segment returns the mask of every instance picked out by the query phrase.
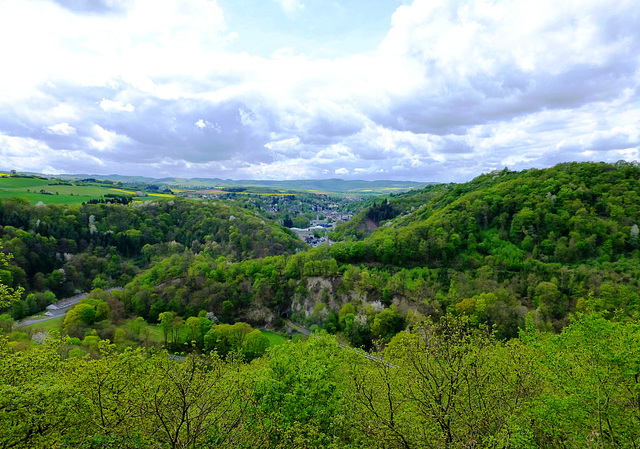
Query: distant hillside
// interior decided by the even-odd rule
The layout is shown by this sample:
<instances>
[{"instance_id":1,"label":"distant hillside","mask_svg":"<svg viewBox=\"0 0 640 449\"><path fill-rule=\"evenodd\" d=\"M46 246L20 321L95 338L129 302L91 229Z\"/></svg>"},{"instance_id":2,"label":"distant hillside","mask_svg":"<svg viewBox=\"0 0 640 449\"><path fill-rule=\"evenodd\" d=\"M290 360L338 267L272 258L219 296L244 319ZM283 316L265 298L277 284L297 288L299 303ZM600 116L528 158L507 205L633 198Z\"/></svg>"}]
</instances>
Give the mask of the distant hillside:
<instances>
[{"instance_id":1,"label":"distant hillside","mask_svg":"<svg viewBox=\"0 0 640 449\"><path fill-rule=\"evenodd\" d=\"M345 223L339 223L331 236L333 241L340 241L348 239L360 240L372 234L382 223L400 216L408 214L428 203L430 199L440 194L449 185L433 184L420 189L413 189L405 192L386 194L382 199L378 196L368 198L357 206L358 213L349 221Z\"/></svg>"},{"instance_id":2,"label":"distant hillside","mask_svg":"<svg viewBox=\"0 0 640 449\"><path fill-rule=\"evenodd\" d=\"M362 194L371 193L382 193L399 192L417 188L421 188L428 184L411 181L393 181L385 180L373 181L333 179L315 180L236 180L213 178L194 178L190 179L169 177L156 179L147 177L137 176L78 174L56 175L58 179L77 180L92 178L98 180L106 180L122 182L153 184L171 187L200 188L223 187L236 187L243 186L262 187L292 190L301 190L325 192L358 193Z\"/></svg>"}]
</instances>

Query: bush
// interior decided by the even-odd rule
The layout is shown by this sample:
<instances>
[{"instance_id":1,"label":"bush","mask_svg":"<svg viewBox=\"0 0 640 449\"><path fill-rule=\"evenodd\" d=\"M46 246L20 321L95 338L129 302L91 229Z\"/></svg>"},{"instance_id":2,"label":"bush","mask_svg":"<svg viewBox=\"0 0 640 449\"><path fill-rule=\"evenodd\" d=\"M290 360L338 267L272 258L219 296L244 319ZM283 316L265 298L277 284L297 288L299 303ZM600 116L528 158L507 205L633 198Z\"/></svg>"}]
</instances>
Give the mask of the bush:
<instances>
[{"instance_id":1,"label":"bush","mask_svg":"<svg viewBox=\"0 0 640 449\"><path fill-rule=\"evenodd\" d=\"M80 348L74 348L70 350L68 354L68 358L82 358L88 355L88 352Z\"/></svg>"},{"instance_id":2,"label":"bush","mask_svg":"<svg viewBox=\"0 0 640 449\"><path fill-rule=\"evenodd\" d=\"M13 341L22 341L29 340L29 337L27 333L18 331L14 331L9 335L9 339Z\"/></svg>"},{"instance_id":3,"label":"bush","mask_svg":"<svg viewBox=\"0 0 640 449\"><path fill-rule=\"evenodd\" d=\"M98 344L100 340L101 339L97 336L93 335L88 335L90 336L85 337L83 341L82 342L83 346L89 347L88 348L92 351L97 352L98 350Z\"/></svg>"}]
</instances>

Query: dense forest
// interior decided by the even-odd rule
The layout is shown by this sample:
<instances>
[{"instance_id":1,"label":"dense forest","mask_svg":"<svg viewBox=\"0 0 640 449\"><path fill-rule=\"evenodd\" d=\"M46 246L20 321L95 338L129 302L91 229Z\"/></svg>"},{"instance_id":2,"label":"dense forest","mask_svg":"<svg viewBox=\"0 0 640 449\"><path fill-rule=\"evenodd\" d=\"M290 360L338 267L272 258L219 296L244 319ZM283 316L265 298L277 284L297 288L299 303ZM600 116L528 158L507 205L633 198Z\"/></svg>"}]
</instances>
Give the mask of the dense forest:
<instances>
[{"instance_id":1,"label":"dense forest","mask_svg":"<svg viewBox=\"0 0 640 449\"><path fill-rule=\"evenodd\" d=\"M406 326L429 316L435 318L448 314L468 315L473 323L494 326L500 339L516 337L528 313L538 328L558 332L569 323L569 313L584 311L589 300L595 309L611 316L615 313L637 319L639 312L640 251L638 238L640 170L635 164L563 164L552 169L513 173L505 171L482 176L467 185L430 187L411 196L423 199L424 205L388 221L363 241L349 240L297 253L236 262L202 253L175 254L136 276L126 287L122 298L127 311L155 321L157 313L169 309L181 315L197 314L201 310L210 311L228 321L243 320L255 325L272 324L284 313L302 323L342 334L352 345L370 348L376 339L387 339ZM400 208L392 196L384 208ZM380 208L379 203L364 211Z\"/></svg>"},{"instance_id":2,"label":"dense forest","mask_svg":"<svg viewBox=\"0 0 640 449\"><path fill-rule=\"evenodd\" d=\"M549 169L491 172L464 184L443 184L367 200L352 221L335 227L332 244L309 249L289 231L256 211L225 201L154 200L146 203L33 206L17 198L0 202L1 237L6 255L0 262L1 307L11 315L0 315L0 329L10 337L1 343L0 387L8 393L0 406L9 432L0 447L46 447L52 441L62 447L403 447L640 447L640 363L638 321L640 314L640 166L636 163L564 163ZM35 351L22 342L13 322L77 291L96 289L66 315L60 334L54 334ZM282 330L285 319L308 328L320 336L271 348L256 328ZM190 354L183 363L172 359L150 344L142 329L150 322L163 330L165 348ZM26 410L37 400L52 407L51 413L34 416ZM370 360L348 346L378 353ZM17 373L39 364L43 367L21 378Z\"/></svg>"},{"instance_id":3,"label":"dense forest","mask_svg":"<svg viewBox=\"0 0 640 449\"><path fill-rule=\"evenodd\" d=\"M11 263L0 272L0 278L6 285L24 288L29 297L14 306L11 312L16 319L35 313L47 305L43 292L52 292L56 298L64 298L77 292L125 284L150 265L173 254L182 254L186 251L205 254L215 258L220 256L233 261L293 252L306 246L288 230L264 218L228 202L206 203L182 200L163 200L129 204L86 204L79 206L57 205L33 206L19 198L0 200L1 243L5 252L14 255Z\"/></svg>"}]
</instances>

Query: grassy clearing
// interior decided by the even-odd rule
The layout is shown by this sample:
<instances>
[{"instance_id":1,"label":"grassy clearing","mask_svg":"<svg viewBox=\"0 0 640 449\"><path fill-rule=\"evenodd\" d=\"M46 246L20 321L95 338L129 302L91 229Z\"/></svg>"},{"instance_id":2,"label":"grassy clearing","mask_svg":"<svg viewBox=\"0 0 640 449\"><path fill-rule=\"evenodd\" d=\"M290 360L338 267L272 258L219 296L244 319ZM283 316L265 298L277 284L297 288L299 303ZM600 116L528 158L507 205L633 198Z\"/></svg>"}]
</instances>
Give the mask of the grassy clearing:
<instances>
[{"instance_id":1,"label":"grassy clearing","mask_svg":"<svg viewBox=\"0 0 640 449\"><path fill-rule=\"evenodd\" d=\"M145 322L140 334L141 338L149 343L155 343L160 345L164 345L164 335L161 327L157 324L150 324ZM47 332L53 329L62 330L64 315L53 319L34 323L20 328L23 332L36 331L40 331ZM261 333L269 339L269 348L280 345L287 341L287 338L275 332L266 330L260 330ZM184 327L180 331L178 337L178 342L188 342L190 338L190 330ZM128 324L130 320L117 327L125 329L129 328Z\"/></svg>"},{"instance_id":2,"label":"grassy clearing","mask_svg":"<svg viewBox=\"0 0 640 449\"><path fill-rule=\"evenodd\" d=\"M163 333L161 329L158 325L151 324L144 322L143 326L140 331L140 336L144 336L144 338L149 340L153 342L164 343L164 338ZM122 324L120 327L124 329L131 329L129 323L135 319L131 319Z\"/></svg>"},{"instance_id":3,"label":"grassy clearing","mask_svg":"<svg viewBox=\"0 0 640 449\"><path fill-rule=\"evenodd\" d=\"M147 322L146 326L149 331L149 339L156 342L160 343L164 343L164 334L161 328L158 324L148 324Z\"/></svg>"},{"instance_id":4,"label":"grassy clearing","mask_svg":"<svg viewBox=\"0 0 640 449\"><path fill-rule=\"evenodd\" d=\"M155 342L159 343L164 344L164 334L162 329L159 324L150 324L145 322L144 327L141 332L141 335L147 335L149 341ZM183 328L179 332L178 337L178 341L187 341L190 335L189 333L189 329Z\"/></svg>"},{"instance_id":5,"label":"grassy clearing","mask_svg":"<svg viewBox=\"0 0 640 449\"><path fill-rule=\"evenodd\" d=\"M270 192L266 193L260 192L223 192L226 193L235 193L244 195L248 195L269 196L293 196L296 194L290 193L276 193Z\"/></svg>"},{"instance_id":6,"label":"grassy clearing","mask_svg":"<svg viewBox=\"0 0 640 449\"><path fill-rule=\"evenodd\" d=\"M4 198L21 197L27 199L32 204L37 204L41 202L45 204L81 204L82 202L86 202L92 199L96 198L96 196L92 196L60 195L45 195L37 193L19 192L11 192L3 190L0 190L0 197Z\"/></svg>"},{"instance_id":7,"label":"grassy clearing","mask_svg":"<svg viewBox=\"0 0 640 449\"><path fill-rule=\"evenodd\" d=\"M37 178L28 178L8 177L4 177L0 179L0 187L4 189L19 189L34 188L38 186L48 186L49 180Z\"/></svg>"},{"instance_id":8,"label":"grassy clearing","mask_svg":"<svg viewBox=\"0 0 640 449\"><path fill-rule=\"evenodd\" d=\"M26 326L25 325L23 329L38 331L48 332L49 330L56 329L61 330L63 325L64 315L53 319L34 323Z\"/></svg>"},{"instance_id":9,"label":"grassy clearing","mask_svg":"<svg viewBox=\"0 0 640 449\"><path fill-rule=\"evenodd\" d=\"M281 335L271 331L265 330L261 330L261 333L269 339L269 347L273 347L279 345L280 345L287 341L287 339Z\"/></svg>"}]
</instances>

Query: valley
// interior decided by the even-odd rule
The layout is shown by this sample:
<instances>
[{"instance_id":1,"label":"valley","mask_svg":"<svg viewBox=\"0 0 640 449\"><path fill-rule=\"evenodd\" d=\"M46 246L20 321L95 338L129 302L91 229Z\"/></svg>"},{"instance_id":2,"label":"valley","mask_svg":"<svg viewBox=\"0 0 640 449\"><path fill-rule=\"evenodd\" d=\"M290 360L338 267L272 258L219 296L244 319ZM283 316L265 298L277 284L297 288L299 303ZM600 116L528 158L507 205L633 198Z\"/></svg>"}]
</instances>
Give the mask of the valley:
<instances>
[{"instance_id":1,"label":"valley","mask_svg":"<svg viewBox=\"0 0 640 449\"><path fill-rule=\"evenodd\" d=\"M565 163L549 169L489 172L463 184L432 184L399 192L364 197L294 190L284 192L269 186L219 186L205 194L159 183L126 185L110 180L59 181L35 177L0 178L0 233L5 262L0 269L2 290L0 388L11 388L5 423L11 430L0 444L14 444L20 435L32 435L21 447L44 447L50 440L69 447L106 447L130 444L134 447L202 447L212 441L219 447L466 447L474 440L481 447L582 447L604 416L610 423L594 438L604 445L631 445L637 436L638 319L640 315L640 167L634 163ZM199 433L179 428L179 417L165 415L169 402L153 412L148 400L179 400L186 387L202 414ZM18 327L17 322L75 295L81 295L63 318ZM22 422L14 403L32 404L41 397L29 395L47 381L54 389L43 400L51 412ZM189 389L205 379L220 388L223 410L209 409L215 391L204 388L201 395ZM43 366L16 381L15 366ZM135 416L153 423L171 423L158 434ZM98 379L110 379L102 398L95 397ZM63 423L64 433L47 427L45 416ZM73 417L63 417L62 404L81 408ZM342 348L347 346L369 352L369 360ZM111 423L108 428L91 417L97 412ZM37 436L27 427L48 429ZM592 396L604 390L606 402ZM133 419L137 433L124 422ZM39 200L56 196L60 203Z\"/></svg>"}]
</instances>

